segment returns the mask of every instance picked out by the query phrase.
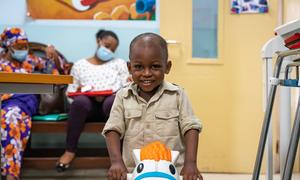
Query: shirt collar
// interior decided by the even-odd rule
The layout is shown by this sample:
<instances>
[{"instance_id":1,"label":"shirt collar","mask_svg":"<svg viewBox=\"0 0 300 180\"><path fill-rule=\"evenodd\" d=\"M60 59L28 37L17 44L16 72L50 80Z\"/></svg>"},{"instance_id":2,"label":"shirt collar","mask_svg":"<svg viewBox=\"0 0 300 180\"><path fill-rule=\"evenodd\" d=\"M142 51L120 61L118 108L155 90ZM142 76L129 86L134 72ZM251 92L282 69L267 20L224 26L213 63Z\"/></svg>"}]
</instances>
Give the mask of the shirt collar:
<instances>
[{"instance_id":1,"label":"shirt collar","mask_svg":"<svg viewBox=\"0 0 300 180\"><path fill-rule=\"evenodd\" d=\"M179 89L180 88L176 85L166 81L163 81L163 82L160 87L159 87L157 92L154 94L159 94L159 96L165 91L178 91ZM134 83L129 84L129 85L125 90L125 94L124 92L123 97L127 97L131 94L137 96L138 96L138 89L137 84L133 82Z\"/></svg>"}]
</instances>

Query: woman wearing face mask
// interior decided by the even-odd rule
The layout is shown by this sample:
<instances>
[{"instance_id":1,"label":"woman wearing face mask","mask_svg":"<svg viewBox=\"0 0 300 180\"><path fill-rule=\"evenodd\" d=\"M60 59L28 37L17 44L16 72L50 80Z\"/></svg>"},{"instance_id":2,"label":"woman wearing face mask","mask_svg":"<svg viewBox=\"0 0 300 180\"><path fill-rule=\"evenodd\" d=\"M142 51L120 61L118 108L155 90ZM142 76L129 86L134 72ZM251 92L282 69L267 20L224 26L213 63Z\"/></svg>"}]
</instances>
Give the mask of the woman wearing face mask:
<instances>
[{"instance_id":1,"label":"woman wearing face mask","mask_svg":"<svg viewBox=\"0 0 300 180\"><path fill-rule=\"evenodd\" d=\"M38 99L36 95L26 94L2 94L0 97L2 102L1 107L1 174L7 178L5 179L19 179L22 159L26 144L30 135L31 123L31 117L37 112L38 104ZM54 69L48 69L47 62L33 55L28 54L28 50L29 50L27 37L23 29L17 28L6 28L0 36L1 47L3 51L0 60L0 72L17 73L47 72L51 71L54 74L58 74L58 70L55 67L55 63L49 59L48 62L53 64ZM45 50L49 55L49 48ZM56 58L57 54L55 54Z\"/></svg>"},{"instance_id":2,"label":"woman wearing face mask","mask_svg":"<svg viewBox=\"0 0 300 180\"><path fill-rule=\"evenodd\" d=\"M67 93L85 91L94 91L111 90L114 92L123 87L127 82L129 75L126 62L124 60L115 58L114 53L118 46L119 42L117 35L113 31L99 30L96 35L97 45L98 45L94 56L86 59L82 59L76 62L72 67L71 74L73 77L73 84L68 85ZM76 96L70 99L71 103L70 107L68 125L66 143L66 149L64 153L60 158L56 165L57 172L62 172L69 168L70 164L75 157L78 141L86 121L91 120L96 120L105 122L108 118L115 96L114 94L109 96L101 96L91 97L83 95Z\"/></svg>"}]
</instances>

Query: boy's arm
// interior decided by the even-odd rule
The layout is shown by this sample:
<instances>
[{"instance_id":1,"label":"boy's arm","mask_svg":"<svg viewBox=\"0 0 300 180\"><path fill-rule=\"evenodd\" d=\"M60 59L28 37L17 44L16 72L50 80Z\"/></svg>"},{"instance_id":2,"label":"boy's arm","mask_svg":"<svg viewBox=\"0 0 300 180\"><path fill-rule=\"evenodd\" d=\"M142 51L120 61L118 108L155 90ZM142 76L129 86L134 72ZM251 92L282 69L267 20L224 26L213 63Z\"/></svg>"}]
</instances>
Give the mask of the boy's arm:
<instances>
[{"instance_id":1,"label":"boy's arm","mask_svg":"<svg viewBox=\"0 0 300 180\"><path fill-rule=\"evenodd\" d=\"M126 180L127 176L127 169L122 159L121 150L120 135L118 132L114 131L109 131L105 133L107 148L108 150L111 163L111 166L109 170L108 171L108 178L111 179L119 179Z\"/></svg>"},{"instance_id":2,"label":"boy's arm","mask_svg":"<svg viewBox=\"0 0 300 180\"><path fill-rule=\"evenodd\" d=\"M184 136L186 149L185 154L184 166L180 174L183 175L183 179L185 180L190 179L197 179L201 180L203 179L197 167L197 155L198 143L198 139L199 131L195 129L191 129L187 131Z\"/></svg>"}]
</instances>

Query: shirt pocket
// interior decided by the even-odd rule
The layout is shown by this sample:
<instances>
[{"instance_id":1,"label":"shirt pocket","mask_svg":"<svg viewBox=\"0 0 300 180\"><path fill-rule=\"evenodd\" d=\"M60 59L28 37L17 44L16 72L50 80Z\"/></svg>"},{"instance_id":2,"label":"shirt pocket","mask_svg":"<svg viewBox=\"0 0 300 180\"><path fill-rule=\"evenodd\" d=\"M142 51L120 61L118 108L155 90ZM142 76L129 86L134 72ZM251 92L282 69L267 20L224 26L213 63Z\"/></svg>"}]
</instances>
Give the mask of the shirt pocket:
<instances>
[{"instance_id":1,"label":"shirt pocket","mask_svg":"<svg viewBox=\"0 0 300 180\"><path fill-rule=\"evenodd\" d=\"M179 114L178 110L164 110L162 111L158 111L155 113L155 117L156 129L158 135L163 136L177 136L179 133Z\"/></svg>"},{"instance_id":2,"label":"shirt pocket","mask_svg":"<svg viewBox=\"0 0 300 180\"><path fill-rule=\"evenodd\" d=\"M126 128L125 136L135 136L140 132L142 127L141 124L142 110L140 109L125 109L125 115L124 113L125 118L125 122Z\"/></svg>"}]
</instances>

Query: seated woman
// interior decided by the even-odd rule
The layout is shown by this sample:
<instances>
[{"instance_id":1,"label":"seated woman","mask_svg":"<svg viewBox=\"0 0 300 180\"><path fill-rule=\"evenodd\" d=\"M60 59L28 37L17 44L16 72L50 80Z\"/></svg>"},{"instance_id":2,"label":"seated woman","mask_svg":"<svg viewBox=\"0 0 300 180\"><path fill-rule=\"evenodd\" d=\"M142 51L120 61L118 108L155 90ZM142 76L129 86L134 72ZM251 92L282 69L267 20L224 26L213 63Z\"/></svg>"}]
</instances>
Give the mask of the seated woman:
<instances>
[{"instance_id":1,"label":"seated woman","mask_svg":"<svg viewBox=\"0 0 300 180\"><path fill-rule=\"evenodd\" d=\"M96 35L97 45L97 49L95 53L92 57L75 62L71 70L71 74L73 77L73 84L68 85L67 93L74 92L79 92L83 89L93 91L111 90L115 92L124 86L129 78L129 73L127 67L127 63L121 59L114 58L114 53L119 43L117 35L113 31L99 30ZM100 96L92 97L84 95L75 96L72 100L70 107L68 125L66 143L66 150L57 163L56 168L58 172L65 171L69 166L71 162L75 157L78 141L87 119L105 122L108 118L115 97L115 93L109 96Z\"/></svg>"},{"instance_id":2,"label":"seated woman","mask_svg":"<svg viewBox=\"0 0 300 180\"><path fill-rule=\"evenodd\" d=\"M19 179L21 168L22 157L28 140L30 135L31 125L31 117L37 112L38 102L38 98L36 95L26 94L3 94L1 97L2 104L1 105L1 175L6 176L6 180ZM57 56L53 50L53 47L46 48L47 54L57 58L46 61L33 55L28 54L29 47L28 44L28 39L23 29L17 28L6 28L0 37L0 41L4 50L0 59L0 72L19 73L30 73L38 71L41 72L50 72L54 74L58 74L54 61L58 61ZM50 67L45 65L51 63Z\"/></svg>"}]
</instances>

